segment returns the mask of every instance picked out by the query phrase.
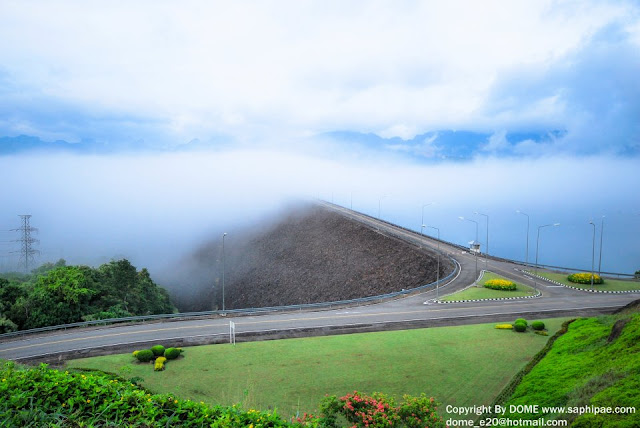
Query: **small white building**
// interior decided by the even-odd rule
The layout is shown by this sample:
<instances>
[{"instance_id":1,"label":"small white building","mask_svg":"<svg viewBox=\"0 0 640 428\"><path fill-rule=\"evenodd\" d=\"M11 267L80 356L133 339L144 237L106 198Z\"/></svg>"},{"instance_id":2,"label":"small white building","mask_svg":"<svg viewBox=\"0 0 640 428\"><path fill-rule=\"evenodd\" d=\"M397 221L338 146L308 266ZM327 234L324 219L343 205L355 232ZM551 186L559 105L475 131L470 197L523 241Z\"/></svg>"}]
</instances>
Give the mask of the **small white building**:
<instances>
[{"instance_id":1,"label":"small white building","mask_svg":"<svg viewBox=\"0 0 640 428\"><path fill-rule=\"evenodd\" d=\"M480 246L481 248L481 243L474 240L469 242L469 248L470 252L475 254L479 254L481 253Z\"/></svg>"}]
</instances>

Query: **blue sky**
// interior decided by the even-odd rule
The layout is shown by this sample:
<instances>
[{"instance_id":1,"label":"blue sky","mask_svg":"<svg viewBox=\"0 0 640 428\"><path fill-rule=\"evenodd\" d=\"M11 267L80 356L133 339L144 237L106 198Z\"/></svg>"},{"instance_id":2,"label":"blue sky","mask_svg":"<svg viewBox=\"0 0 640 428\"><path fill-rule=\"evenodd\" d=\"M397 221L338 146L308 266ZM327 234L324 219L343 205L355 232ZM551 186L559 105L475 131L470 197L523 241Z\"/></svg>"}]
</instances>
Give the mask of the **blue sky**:
<instances>
[{"instance_id":1,"label":"blue sky","mask_svg":"<svg viewBox=\"0 0 640 428\"><path fill-rule=\"evenodd\" d=\"M319 196L346 204L355 192L355 207L375 215L380 197L385 196L387 217L414 229L416 213L425 202L437 202L431 220L443 226L443 236L459 244L470 240L458 218L480 210L491 215L498 254L522 259L517 208L532 214L532 227L561 219L568 227L558 232L546 257L571 265L589 265L589 221L607 215L604 258L611 270L632 271L640 268L640 251L630 237L640 235L640 200L634 195L640 176L640 5L635 1L249 1L138 1L134 2L0 1L0 114L0 179L20 185L5 186L0 193L1 232L17 227L17 214L32 213L34 224L41 228L41 248L48 257L91 263L121 254L148 265L178 258L206 236L258 220L292 197ZM57 141L56 151L17 150L29 144L47 148ZM8 254L9 239L1 237L0 254Z\"/></svg>"},{"instance_id":2,"label":"blue sky","mask_svg":"<svg viewBox=\"0 0 640 428\"><path fill-rule=\"evenodd\" d=\"M132 2L2 1L0 5L0 39L11 42L0 45L0 136L30 135L49 141L97 141L106 143L163 147L184 144L196 138L204 142L225 140L237 145L301 146L311 137L334 131L351 131L405 139L440 130L464 130L498 135L484 150L485 154L501 147L501 133L567 131L555 144L541 146L524 139L512 153L516 155L539 155L546 152L638 154L640 102L640 7L636 1L462 1L440 2L384 1L347 3L340 1L171 2L143 1Z\"/></svg>"}]
</instances>

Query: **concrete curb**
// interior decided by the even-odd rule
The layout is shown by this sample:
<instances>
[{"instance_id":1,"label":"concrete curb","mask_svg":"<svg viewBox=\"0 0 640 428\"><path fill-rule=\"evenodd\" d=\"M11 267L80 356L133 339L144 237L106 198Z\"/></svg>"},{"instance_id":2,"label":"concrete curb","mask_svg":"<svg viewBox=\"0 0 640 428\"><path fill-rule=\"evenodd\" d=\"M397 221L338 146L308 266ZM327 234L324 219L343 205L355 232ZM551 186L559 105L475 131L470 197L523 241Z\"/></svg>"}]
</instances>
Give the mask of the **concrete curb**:
<instances>
[{"instance_id":1,"label":"concrete curb","mask_svg":"<svg viewBox=\"0 0 640 428\"><path fill-rule=\"evenodd\" d=\"M538 298L542 296L541 292L537 289L537 294L530 296L509 297L499 298L473 299L453 301L445 301L433 299L428 302L440 304L448 304L461 303L472 302L493 301L516 300L525 299ZM477 282L480 281L486 272L490 272L483 269L480 274L478 280L474 283L454 293L449 294L444 296L445 297L464 291L476 285Z\"/></svg>"},{"instance_id":2,"label":"concrete curb","mask_svg":"<svg viewBox=\"0 0 640 428\"><path fill-rule=\"evenodd\" d=\"M522 271L529 275L534 276L538 278L554 284L575 290L587 292L592 293L619 294L640 293L640 289L638 290L613 291L603 290L593 290L575 287L565 284L559 282L536 274L528 271Z\"/></svg>"}]
</instances>

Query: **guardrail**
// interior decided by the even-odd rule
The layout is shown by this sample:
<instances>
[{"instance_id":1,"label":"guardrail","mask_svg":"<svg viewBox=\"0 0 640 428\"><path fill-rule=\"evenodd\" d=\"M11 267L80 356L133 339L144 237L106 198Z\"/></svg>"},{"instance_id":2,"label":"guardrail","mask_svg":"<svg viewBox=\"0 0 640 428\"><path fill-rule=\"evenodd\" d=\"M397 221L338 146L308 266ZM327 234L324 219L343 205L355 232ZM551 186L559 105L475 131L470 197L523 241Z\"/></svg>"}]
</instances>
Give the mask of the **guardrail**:
<instances>
[{"instance_id":1,"label":"guardrail","mask_svg":"<svg viewBox=\"0 0 640 428\"><path fill-rule=\"evenodd\" d=\"M454 265L454 270L447 276L437 281L414 288L385 294L361 298L328 302L324 302L294 305L279 306L256 308L249 308L237 309L180 313L137 316L105 319L43 327L0 334L0 339L8 338L38 333L72 328L121 323L154 320L170 319L193 318L212 316L225 316L229 314L243 314L241 315L275 312L303 310L304 309L322 309L357 304L379 302L410 294L433 287L436 287L454 277L460 269L458 264L451 257L446 256L450 258Z\"/></svg>"},{"instance_id":2,"label":"guardrail","mask_svg":"<svg viewBox=\"0 0 640 428\"><path fill-rule=\"evenodd\" d=\"M402 226L397 225L388 221L361 212L357 212L357 214L368 218L371 220L389 225L398 229L401 229L419 236L425 236L422 234L418 231ZM552 269L570 272L590 272L590 269L579 269L577 268L538 264L538 268L543 268ZM527 262L491 255L487 255L490 259L503 261L530 267L534 268L536 265L532 263L525 263ZM601 271L601 275L614 276L620 278L628 278L632 280L637 279L637 275L633 274L614 272L609 272ZM430 235L426 237L434 241L438 241L445 244L459 249L463 251L469 251L469 248L465 246L451 242L436 238ZM343 210L356 212L348 208L344 207L337 204L322 200L317 200L325 205ZM484 257L486 253L480 254Z\"/></svg>"}]
</instances>

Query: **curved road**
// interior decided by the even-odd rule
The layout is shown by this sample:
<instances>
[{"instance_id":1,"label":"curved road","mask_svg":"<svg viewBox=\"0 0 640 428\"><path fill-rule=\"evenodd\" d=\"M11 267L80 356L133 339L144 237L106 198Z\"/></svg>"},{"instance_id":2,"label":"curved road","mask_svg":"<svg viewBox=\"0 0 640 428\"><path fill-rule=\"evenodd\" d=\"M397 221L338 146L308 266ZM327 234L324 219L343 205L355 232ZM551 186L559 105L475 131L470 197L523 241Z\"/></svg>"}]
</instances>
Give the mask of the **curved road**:
<instances>
[{"instance_id":1,"label":"curved road","mask_svg":"<svg viewBox=\"0 0 640 428\"><path fill-rule=\"evenodd\" d=\"M559 316L586 316L610 312L639 298L640 293L614 294L592 293L575 290L538 280L536 284L542 295L538 298L446 304L433 303L437 290L431 290L387 302L345 309L306 311L240 316L168 321L126 325L116 325L99 328L80 328L2 340L0 344L0 359L53 361L84 356L128 351L155 343L175 346L229 342L229 321L233 320L238 341L334 334L352 332L463 324L467 323L508 321L521 316L538 319ZM438 243L431 238L338 206L323 204L327 207L363 223L385 235L402 239L414 245L436 249ZM460 273L447 284L440 286L439 295L449 294L470 285L475 279L475 257L455 246L440 242L440 251L455 259L461 266ZM534 280L522 272L519 264L488 258L487 264L488 269L508 278L533 286ZM478 258L478 269L484 268L486 261Z\"/></svg>"}]
</instances>

